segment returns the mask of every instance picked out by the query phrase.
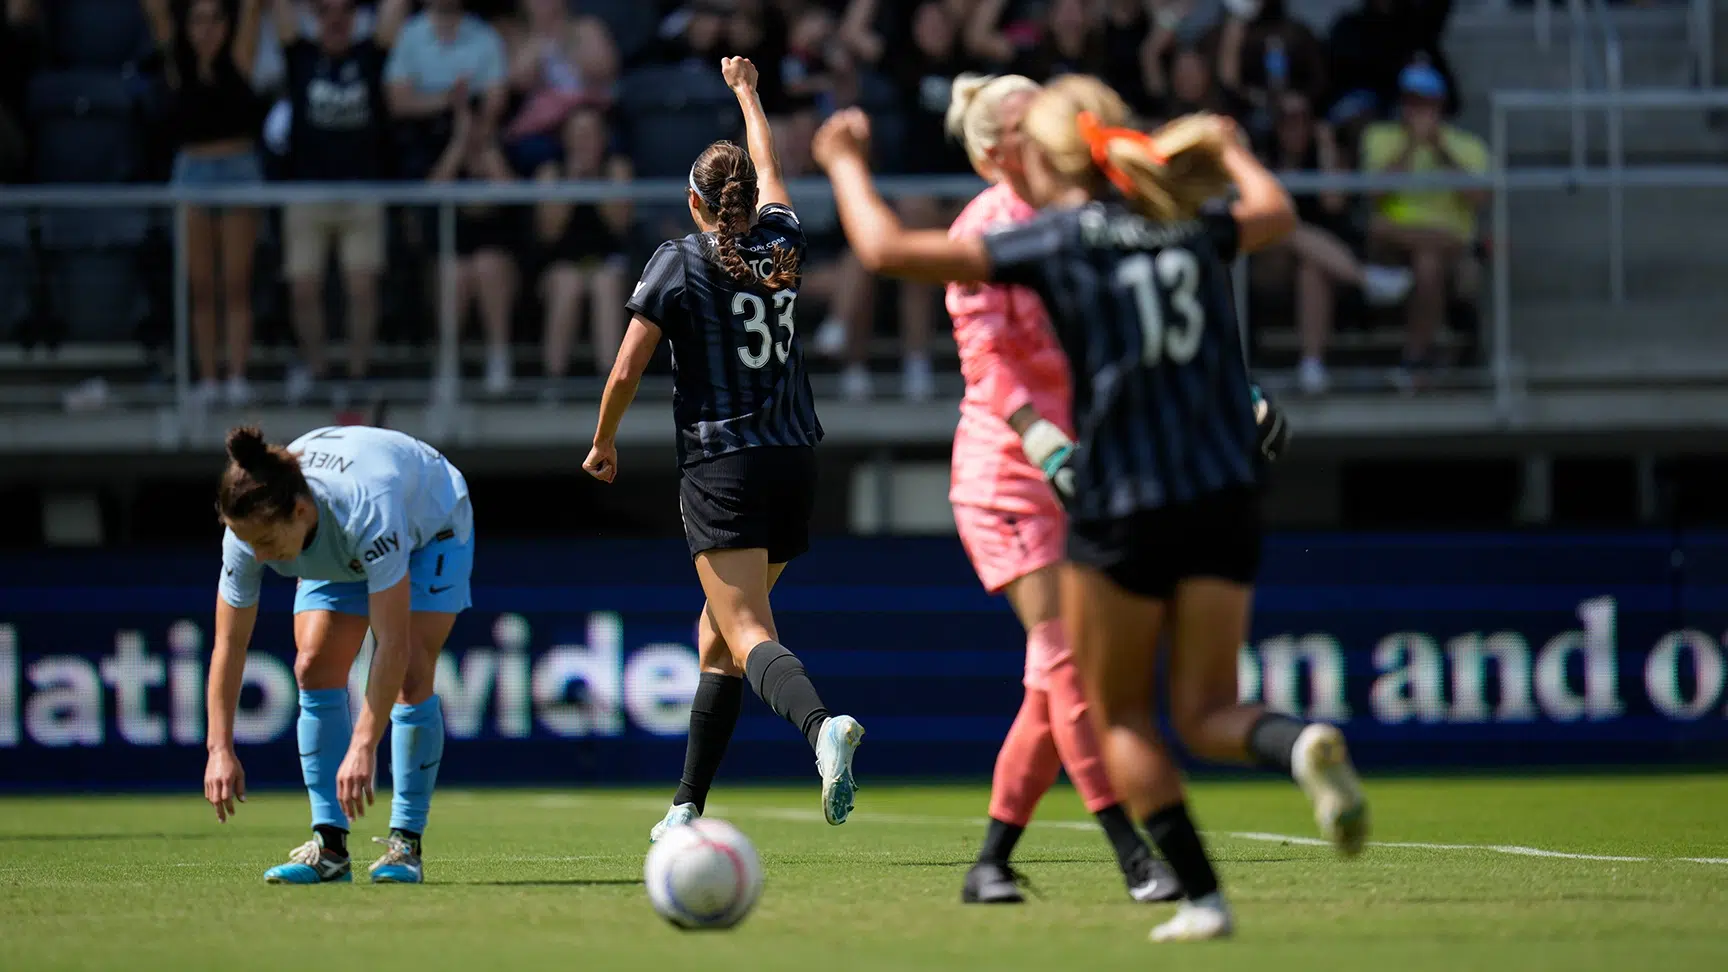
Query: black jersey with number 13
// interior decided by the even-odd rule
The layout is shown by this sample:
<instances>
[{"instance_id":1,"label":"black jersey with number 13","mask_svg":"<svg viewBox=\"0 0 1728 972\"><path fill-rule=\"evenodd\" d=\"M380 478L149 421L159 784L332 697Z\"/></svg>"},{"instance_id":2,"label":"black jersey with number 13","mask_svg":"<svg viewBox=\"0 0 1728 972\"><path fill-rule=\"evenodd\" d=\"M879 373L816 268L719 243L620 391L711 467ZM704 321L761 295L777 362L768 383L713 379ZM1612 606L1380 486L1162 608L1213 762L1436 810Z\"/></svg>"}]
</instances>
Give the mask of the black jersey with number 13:
<instances>
[{"instance_id":1,"label":"black jersey with number 13","mask_svg":"<svg viewBox=\"0 0 1728 972\"><path fill-rule=\"evenodd\" d=\"M680 466L758 446L813 446L823 437L795 324L795 289L772 290L758 284L737 282L716 262L713 234L697 233L663 243L650 259L627 307L660 327L672 346L674 377L674 409ZM803 252L806 243L795 214L786 206L773 203L763 206L753 227L738 238L738 251L760 276L768 275L774 246Z\"/></svg>"},{"instance_id":2,"label":"black jersey with number 13","mask_svg":"<svg viewBox=\"0 0 1728 972\"><path fill-rule=\"evenodd\" d=\"M1041 295L1071 367L1076 433L1074 518L1079 521L1118 519L1140 511L1187 503L1209 493L1255 482L1256 433L1248 372L1242 354L1226 264L1237 252L1237 223L1225 212L1182 223L1154 223L1116 202L1095 202L1073 209L1048 211L1029 222L986 236L995 281L1028 286Z\"/></svg>"}]
</instances>

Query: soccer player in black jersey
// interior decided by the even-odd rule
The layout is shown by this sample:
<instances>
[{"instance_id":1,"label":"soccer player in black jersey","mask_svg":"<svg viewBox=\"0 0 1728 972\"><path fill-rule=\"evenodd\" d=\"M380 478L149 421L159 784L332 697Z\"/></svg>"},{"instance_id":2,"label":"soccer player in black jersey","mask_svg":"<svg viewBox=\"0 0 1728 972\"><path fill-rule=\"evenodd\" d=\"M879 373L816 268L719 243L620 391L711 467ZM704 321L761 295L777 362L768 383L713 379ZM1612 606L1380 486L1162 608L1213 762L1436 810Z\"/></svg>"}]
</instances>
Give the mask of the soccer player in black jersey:
<instances>
[{"instance_id":1,"label":"soccer player in black jersey","mask_svg":"<svg viewBox=\"0 0 1728 972\"><path fill-rule=\"evenodd\" d=\"M874 191L864 155L869 121L857 111L836 115L817 136L816 157L830 175L847 237L868 269L923 280L1002 282L1029 286L1042 297L1073 374L1075 439L1072 443L1033 413L1009 419L1070 509L1069 561L1062 583L1063 614L1086 681L1110 776L1185 887L1179 913L1152 931L1154 942L1227 937L1234 922L1186 805L1180 773L1155 729L1154 666L1161 635L1169 633L1170 718L1186 746L1203 759L1257 763L1290 772L1312 799L1320 829L1347 855L1361 850L1368 820L1361 790L1338 730L1237 702L1237 654L1246 637L1251 596L1260 557L1256 409L1228 294L1227 260L1279 239L1294 224L1290 198L1239 143L1233 124L1206 115L1180 119L1151 136L1120 127L1127 114L1120 97L1095 78L1066 75L1035 96L1022 123L1029 202L1043 210L1036 219L975 239L950 239L942 232L908 232ZM1228 212L1202 216L1202 205L1233 184L1241 195Z\"/></svg>"},{"instance_id":2,"label":"soccer player in black jersey","mask_svg":"<svg viewBox=\"0 0 1728 972\"><path fill-rule=\"evenodd\" d=\"M602 398L599 421L585 469L605 483L617 476L616 432L662 335L672 343L681 507L687 540L707 600L699 621L700 680L692 709L684 772L671 808L650 837L699 817L739 715L744 682L803 733L816 753L824 815L830 825L844 823L853 808L852 760L864 730L850 715L829 716L799 659L779 643L768 595L788 561L806 551L816 480L814 446L822 437L795 322L798 275L805 242L785 184L756 88L757 70L747 58L724 58L721 71L743 109L749 152L730 142L715 142L700 154L689 173L688 206L699 232L666 242L654 253L627 305L633 316Z\"/></svg>"}]
</instances>

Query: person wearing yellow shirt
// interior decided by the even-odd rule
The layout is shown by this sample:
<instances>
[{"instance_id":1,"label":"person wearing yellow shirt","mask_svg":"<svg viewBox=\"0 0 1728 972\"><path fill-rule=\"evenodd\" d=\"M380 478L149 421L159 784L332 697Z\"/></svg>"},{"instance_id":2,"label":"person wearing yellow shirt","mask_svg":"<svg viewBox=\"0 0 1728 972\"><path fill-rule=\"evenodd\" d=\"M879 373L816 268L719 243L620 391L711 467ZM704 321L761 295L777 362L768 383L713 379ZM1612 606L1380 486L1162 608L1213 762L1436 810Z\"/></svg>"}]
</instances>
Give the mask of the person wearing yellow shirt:
<instances>
[{"instance_id":1,"label":"person wearing yellow shirt","mask_svg":"<svg viewBox=\"0 0 1728 972\"><path fill-rule=\"evenodd\" d=\"M1449 285L1455 281L1475 239L1477 211L1487 201L1487 190L1441 190L1384 192L1375 196L1375 213L1370 230L1370 246L1408 260L1415 279L1408 303L1409 322L1401 379L1411 381L1411 374L1428 364L1434 340L1444 322ZM1363 170L1372 173L1485 173L1488 168L1488 149L1482 139L1445 123L1441 117L1448 89L1442 75L1429 64L1417 62L1400 73L1400 121L1371 125L1363 132L1360 151Z\"/></svg>"}]
</instances>

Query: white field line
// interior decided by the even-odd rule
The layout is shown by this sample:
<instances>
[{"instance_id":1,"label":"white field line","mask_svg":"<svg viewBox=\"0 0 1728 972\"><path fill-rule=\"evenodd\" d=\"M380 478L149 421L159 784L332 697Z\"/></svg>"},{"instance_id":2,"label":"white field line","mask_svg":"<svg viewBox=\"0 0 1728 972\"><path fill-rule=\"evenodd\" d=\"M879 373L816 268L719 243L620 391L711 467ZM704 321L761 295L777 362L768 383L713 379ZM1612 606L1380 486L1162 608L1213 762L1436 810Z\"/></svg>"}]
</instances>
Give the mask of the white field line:
<instances>
[{"instance_id":1,"label":"white field line","mask_svg":"<svg viewBox=\"0 0 1728 972\"><path fill-rule=\"evenodd\" d=\"M1368 846L1438 852L1489 853L1513 856L1612 863L1687 863L1728 866L1728 857L1662 857L1574 853L1527 846L1399 841L1370 841ZM666 803L654 798L632 797L621 800L598 795L544 794L529 798L530 805L550 809L573 809L588 806L624 806L658 812ZM821 811L787 807L735 807L717 804L709 808L712 816L806 823L824 823ZM863 812L853 818L859 822L906 826L949 826L981 828L987 825L987 818ZM448 858L438 858L439 863L454 864L541 863L569 863L612 859L605 855L508 855ZM1328 847L1331 843L1320 838L1253 831L1208 832L1209 837L1308 847ZM79 864L80 868L195 867L211 868L252 866L226 862L180 862L167 864ZM1034 822L1040 828L1091 831L1098 825L1090 821L1044 820ZM39 870L37 865L0 865L0 874ZM446 796L446 802L469 803L468 795L459 793Z\"/></svg>"}]
</instances>

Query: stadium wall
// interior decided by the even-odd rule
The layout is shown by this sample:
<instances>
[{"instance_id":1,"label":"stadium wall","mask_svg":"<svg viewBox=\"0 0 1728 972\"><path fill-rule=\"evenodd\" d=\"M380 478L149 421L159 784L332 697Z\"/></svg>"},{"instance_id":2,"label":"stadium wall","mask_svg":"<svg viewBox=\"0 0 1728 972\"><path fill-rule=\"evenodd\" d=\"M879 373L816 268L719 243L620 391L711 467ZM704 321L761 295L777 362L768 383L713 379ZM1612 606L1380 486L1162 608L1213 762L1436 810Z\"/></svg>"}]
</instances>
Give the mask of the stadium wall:
<instances>
[{"instance_id":1,"label":"stadium wall","mask_svg":"<svg viewBox=\"0 0 1728 972\"><path fill-rule=\"evenodd\" d=\"M1728 757L1728 534L1282 534L1271 539L1251 642L1240 657L1244 695L1347 725L1361 762L1372 767L1702 764ZM681 766L686 703L697 679L693 622L702 599L679 541L487 543L481 538L473 608L458 624L438 674L450 739L440 782L453 784L673 783ZM210 551L33 553L0 557L0 789L197 789L203 766L203 688L217 560ZM805 658L829 704L859 716L871 733L859 770L870 779L986 775L1018 700L1022 637L1004 603L981 593L954 539L842 539L821 540L775 593L782 638ZM236 733L251 786L297 785L289 583L268 581ZM731 780L808 775L809 754L794 732L752 700L721 776Z\"/></svg>"}]
</instances>

